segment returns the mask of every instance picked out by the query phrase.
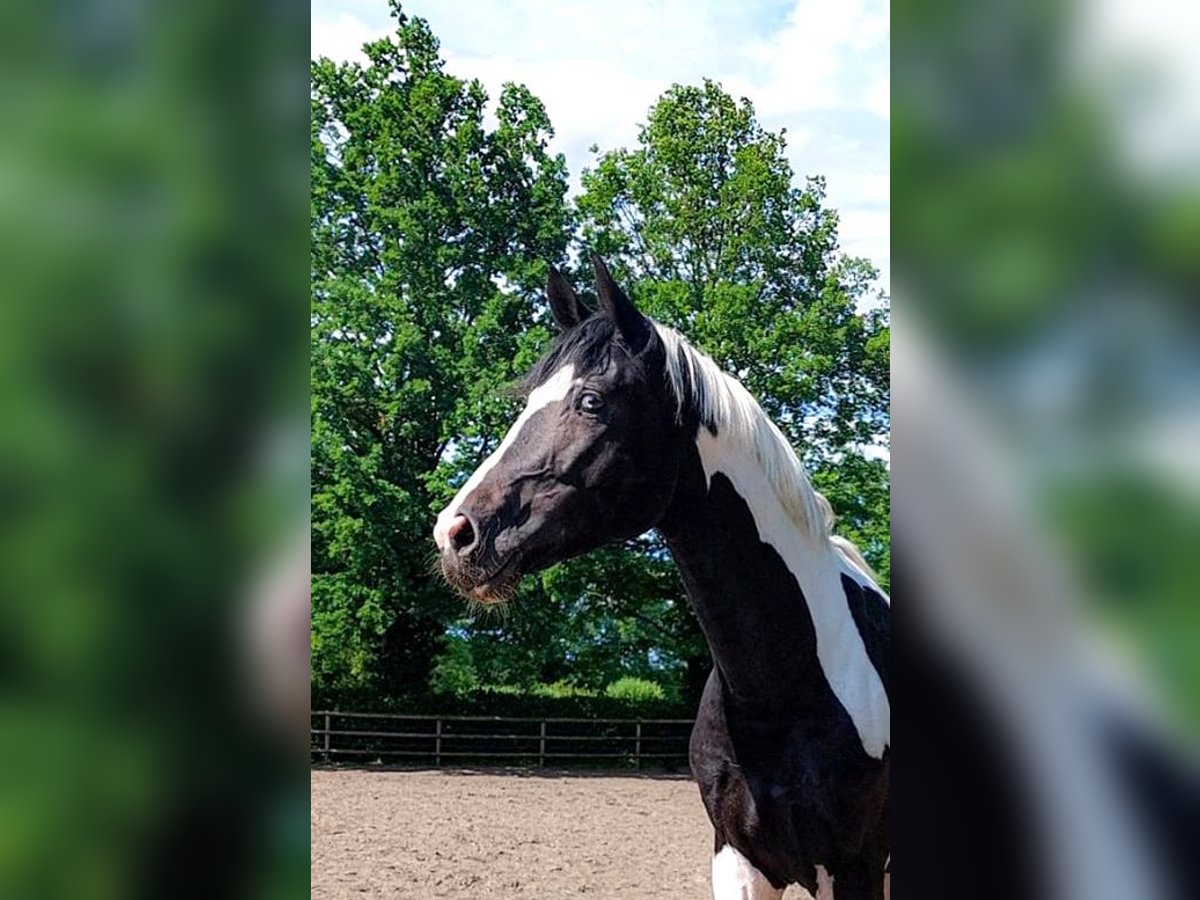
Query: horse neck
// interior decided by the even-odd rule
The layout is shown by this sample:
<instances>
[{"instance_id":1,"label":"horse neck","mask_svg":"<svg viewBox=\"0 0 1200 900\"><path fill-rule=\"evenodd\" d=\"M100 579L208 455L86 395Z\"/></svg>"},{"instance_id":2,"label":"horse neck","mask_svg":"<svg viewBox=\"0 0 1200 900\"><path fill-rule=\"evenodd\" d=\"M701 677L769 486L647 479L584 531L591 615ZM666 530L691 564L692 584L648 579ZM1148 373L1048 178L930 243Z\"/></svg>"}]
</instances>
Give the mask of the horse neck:
<instances>
[{"instance_id":1,"label":"horse neck","mask_svg":"<svg viewBox=\"0 0 1200 900\"><path fill-rule=\"evenodd\" d=\"M799 527L788 515L758 462L745 454L722 454L721 443L702 432L700 441L688 447L674 497L659 527L680 569L689 596L730 699L751 709L796 709L818 698L825 675L819 658L811 604L835 602L840 593L841 572L838 554L820 532Z\"/></svg>"}]
</instances>

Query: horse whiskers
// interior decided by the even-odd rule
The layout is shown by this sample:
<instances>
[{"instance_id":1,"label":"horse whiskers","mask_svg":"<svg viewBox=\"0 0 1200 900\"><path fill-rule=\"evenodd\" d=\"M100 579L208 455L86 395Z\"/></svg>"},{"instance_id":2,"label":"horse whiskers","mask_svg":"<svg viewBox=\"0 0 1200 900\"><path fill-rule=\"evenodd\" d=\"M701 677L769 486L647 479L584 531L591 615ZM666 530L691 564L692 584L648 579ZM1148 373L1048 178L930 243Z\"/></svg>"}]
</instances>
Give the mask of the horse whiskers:
<instances>
[{"instance_id":1,"label":"horse whiskers","mask_svg":"<svg viewBox=\"0 0 1200 900\"><path fill-rule=\"evenodd\" d=\"M439 554L431 560L431 567L447 584L464 598L472 612L485 607L491 609L504 607L516 593L521 579L519 575L509 574L498 584L490 584L489 580L502 573L508 565L481 565L476 560L456 561L447 566L445 558ZM485 597L479 596L479 589L486 585L488 589Z\"/></svg>"},{"instance_id":2,"label":"horse whiskers","mask_svg":"<svg viewBox=\"0 0 1200 900\"><path fill-rule=\"evenodd\" d=\"M426 557L426 569L428 574L434 577L442 577L443 573L441 561L441 552L436 547L429 551Z\"/></svg>"},{"instance_id":3,"label":"horse whiskers","mask_svg":"<svg viewBox=\"0 0 1200 900\"><path fill-rule=\"evenodd\" d=\"M475 620L487 622L491 620L502 625L508 621L513 612L513 607L509 604L516 592L515 586L502 590L501 595L498 599L485 602L475 597L465 597L468 614Z\"/></svg>"}]
</instances>

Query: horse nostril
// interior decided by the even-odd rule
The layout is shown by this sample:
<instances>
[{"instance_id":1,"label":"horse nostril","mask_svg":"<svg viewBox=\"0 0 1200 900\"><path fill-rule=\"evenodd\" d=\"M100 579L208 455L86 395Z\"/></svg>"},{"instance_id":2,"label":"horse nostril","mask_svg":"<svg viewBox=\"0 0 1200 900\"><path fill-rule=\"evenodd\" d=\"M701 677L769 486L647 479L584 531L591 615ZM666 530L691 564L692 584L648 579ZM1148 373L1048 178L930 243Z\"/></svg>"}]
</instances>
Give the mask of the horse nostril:
<instances>
[{"instance_id":1,"label":"horse nostril","mask_svg":"<svg viewBox=\"0 0 1200 900\"><path fill-rule=\"evenodd\" d=\"M470 521L466 516L457 515L447 530L447 540L450 547L457 553L461 555L472 549L476 542L476 533Z\"/></svg>"}]
</instances>

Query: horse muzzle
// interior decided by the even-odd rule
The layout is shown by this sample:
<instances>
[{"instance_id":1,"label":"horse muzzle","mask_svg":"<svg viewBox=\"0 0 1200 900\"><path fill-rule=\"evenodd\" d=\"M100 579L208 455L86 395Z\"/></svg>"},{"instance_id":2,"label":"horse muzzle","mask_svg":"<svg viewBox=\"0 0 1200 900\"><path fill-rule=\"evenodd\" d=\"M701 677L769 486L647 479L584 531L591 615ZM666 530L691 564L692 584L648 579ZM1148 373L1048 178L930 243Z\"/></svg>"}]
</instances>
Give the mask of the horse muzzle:
<instances>
[{"instance_id":1,"label":"horse muzzle","mask_svg":"<svg viewBox=\"0 0 1200 900\"><path fill-rule=\"evenodd\" d=\"M502 603L511 598L522 575L514 555L502 560L483 558L496 555L482 553L479 527L470 516L459 513L448 517L440 517L434 529L434 539L439 551L440 568L447 583L467 599L486 604Z\"/></svg>"}]
</instances>

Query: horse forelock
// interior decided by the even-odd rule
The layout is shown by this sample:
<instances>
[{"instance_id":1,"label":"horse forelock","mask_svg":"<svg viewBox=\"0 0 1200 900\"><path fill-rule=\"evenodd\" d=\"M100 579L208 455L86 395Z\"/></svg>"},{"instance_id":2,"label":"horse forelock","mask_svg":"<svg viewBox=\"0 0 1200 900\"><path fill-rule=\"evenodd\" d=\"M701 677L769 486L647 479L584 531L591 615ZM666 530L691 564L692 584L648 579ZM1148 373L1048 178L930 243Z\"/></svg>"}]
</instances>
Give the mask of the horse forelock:
<instances>
[{"instance_id":1,"label":"horse forelock","mask_svg":"<svg viewBox=\"0 0 1200 900\"><path fill-rule=\"evenodd\" d=\"M606 317L597 315L590 317L569 330L558 335L544 354L518 384L518 388L527 395L547 381L565 365L573 365L576 372L581 373L603 371L611 364L615 343L615 326Z\"/></svg>"}]
</instances>

